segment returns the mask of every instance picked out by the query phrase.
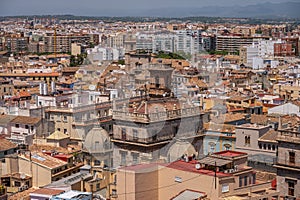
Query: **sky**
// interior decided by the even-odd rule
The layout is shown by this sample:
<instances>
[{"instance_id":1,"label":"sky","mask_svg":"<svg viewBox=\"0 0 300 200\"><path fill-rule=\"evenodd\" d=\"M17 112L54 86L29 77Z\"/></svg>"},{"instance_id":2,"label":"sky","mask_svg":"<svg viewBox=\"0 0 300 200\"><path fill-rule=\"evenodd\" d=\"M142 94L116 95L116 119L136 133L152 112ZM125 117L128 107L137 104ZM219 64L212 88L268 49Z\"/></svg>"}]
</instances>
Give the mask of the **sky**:
<instances>
[{"instance_id":1,"label":"sky","mask_svg":"<svg viewBox=\"0 0 300 200\"><path fill-rule=\"evenodd\" d=\"M190 8L188 7L220 6L230 6L239 5L243 6L267 2L278 3L294 1L294 2L299 0L0 0L0 16L30 15L65 14L88 16L129 16L137 10L151 10L171 7L175 8L182 7Z\"/></svg>"}]
</instances>

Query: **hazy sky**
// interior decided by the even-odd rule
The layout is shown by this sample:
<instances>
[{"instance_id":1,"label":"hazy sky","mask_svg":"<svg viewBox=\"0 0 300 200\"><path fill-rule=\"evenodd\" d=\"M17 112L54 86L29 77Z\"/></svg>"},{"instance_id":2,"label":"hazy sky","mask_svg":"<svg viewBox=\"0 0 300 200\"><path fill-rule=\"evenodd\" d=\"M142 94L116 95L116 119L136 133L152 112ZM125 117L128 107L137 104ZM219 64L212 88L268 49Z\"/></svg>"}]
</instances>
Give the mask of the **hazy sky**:
<instances>
[{"instance_id":1,"label":"hazy sky","mask_svg":"<svg viewBox=\"0 0 300 200\"><path fill-rule=\"evenodd\" d=\"M0 16L25 15L32 15L55 14L71 14L75 15L98 16L115 16L130 15L130 12L139 9L144 10L148 10L160 8L177 7L192 7L215 6L215 5L222 6L244 5L255 4L265 2L269 2L276 3L281 2L296 1L300 0L0 0Z\"/></svg>"}]
</instances>

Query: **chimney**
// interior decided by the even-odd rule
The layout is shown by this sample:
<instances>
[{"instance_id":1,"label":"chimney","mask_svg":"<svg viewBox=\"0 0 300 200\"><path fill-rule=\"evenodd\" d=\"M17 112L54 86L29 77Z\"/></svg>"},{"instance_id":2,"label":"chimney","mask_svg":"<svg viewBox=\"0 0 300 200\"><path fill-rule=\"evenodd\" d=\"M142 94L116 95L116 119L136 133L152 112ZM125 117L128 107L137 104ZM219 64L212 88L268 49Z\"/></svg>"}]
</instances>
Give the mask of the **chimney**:
<instances>
[{"instance_id":1,"label":"chimney","mask_svg":"<svg viewBox=\"0 0 300 200\"><path fill-rule=\"evenodd\" d=\"M278 130L281 130L282 128L282 120L280 115L279 117Z\"/></svg>"}]
</instances>

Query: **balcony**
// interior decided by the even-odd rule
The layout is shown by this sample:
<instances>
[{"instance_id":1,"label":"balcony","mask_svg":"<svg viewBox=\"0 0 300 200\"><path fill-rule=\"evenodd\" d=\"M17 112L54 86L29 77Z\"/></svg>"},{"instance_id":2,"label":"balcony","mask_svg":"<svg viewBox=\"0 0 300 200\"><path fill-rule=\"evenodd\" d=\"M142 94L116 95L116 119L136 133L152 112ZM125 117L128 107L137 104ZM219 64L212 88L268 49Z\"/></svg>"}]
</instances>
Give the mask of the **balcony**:
<instances>
[{"instance_id":1,"label":"balcony","mask_svg":"<svg viewBox=\"0 0 300 200\"><path fill-rule=\"evenodd\" d=\"M297 143L300 144L300 134L299 132L287 131L280 131L279 136L278 134L277 140L285 142Z\"/></svg>"},{"instance_id":2,"label":"balcony","mask_svg":"<svg viewBox=\"0 0 300 200\"><path fill-rule=\"evenodd\" d=\"M72 125L77 126L86 126L93 125L99 123L103 123L109 121L113 120L112 119L112 116L102 116L104 117L90 118L92 119L82 120L75 120L72 124Z\"/></svg>"},{"instance_id":3,"label":"balcony","mask_svg":"<svg viewBox=\"0 0 300 200\"><path fill-rule=\"evenodd\" d=\"M199 115L201 114L200 109L199 107L191 107L189 108L179 109L166 111L164 112L158 112L146 114L145 113L131 112L116 110L118 111L113 111L113 119L115 119L131 121L143 123L147 123L154 122L163 121L193 116Z\"/></svg>"},{"instance_id":4,"label":"balcony","mask_svg":"<svg viewBox=\"0 0 300 200\"><path fill-rule=\"evenodd\" d=\"M146 138L139 138L126 135L126 137L123 136L113 135L113 137L111 140L111 141L119 143L136 145L139 146L146 146L144 147L150 146L154 146L167 143L171 140L173 139L173 134L169 135L161 136L154 136Z\"/></svg>"}]
</instances>

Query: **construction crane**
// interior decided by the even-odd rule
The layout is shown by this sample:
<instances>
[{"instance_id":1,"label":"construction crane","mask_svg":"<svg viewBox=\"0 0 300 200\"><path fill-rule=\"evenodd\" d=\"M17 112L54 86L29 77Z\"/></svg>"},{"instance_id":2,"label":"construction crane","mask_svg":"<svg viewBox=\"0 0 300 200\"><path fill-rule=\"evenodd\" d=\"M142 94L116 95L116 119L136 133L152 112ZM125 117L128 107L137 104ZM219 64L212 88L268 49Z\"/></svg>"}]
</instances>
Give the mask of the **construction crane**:
<instances>
[{"instance_id":1,"label":"construction crane","mask_svg":"<svg viewBox=\"0 0 300 200\"><path fill-rule=\"evenodd\" d=\"M56 26L54 26L54 55L56 59L57 55L57 53L56 55L57 51L57 35Z\"/></svg>"}]
</instances>

